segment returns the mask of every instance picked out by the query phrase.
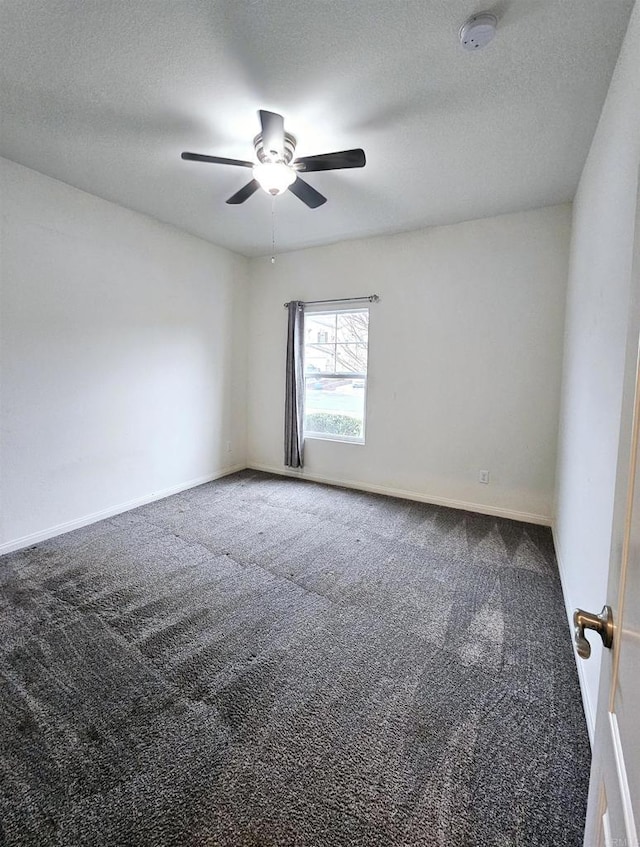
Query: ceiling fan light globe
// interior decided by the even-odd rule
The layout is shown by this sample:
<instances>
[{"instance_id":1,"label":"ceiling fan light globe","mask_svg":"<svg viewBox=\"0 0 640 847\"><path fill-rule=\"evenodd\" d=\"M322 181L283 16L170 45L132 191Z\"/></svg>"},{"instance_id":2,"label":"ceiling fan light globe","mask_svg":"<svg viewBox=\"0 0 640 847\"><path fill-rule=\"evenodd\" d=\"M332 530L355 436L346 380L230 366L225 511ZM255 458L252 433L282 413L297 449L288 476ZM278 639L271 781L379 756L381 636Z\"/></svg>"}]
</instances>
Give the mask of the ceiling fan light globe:
<instances>
[{"instance_id":1,"label":"ceiling fan light globe","mask_svg":"<svg viewBox=\"0 0 640 847\"><path fill-rule=\"evenodd\" d=\"M253 169L253 173L254 177L265 191L273 196L283 193L295 180L297 176L294 170L283 162L262 162L255 165Z\"/></svg>"}]
</instances>

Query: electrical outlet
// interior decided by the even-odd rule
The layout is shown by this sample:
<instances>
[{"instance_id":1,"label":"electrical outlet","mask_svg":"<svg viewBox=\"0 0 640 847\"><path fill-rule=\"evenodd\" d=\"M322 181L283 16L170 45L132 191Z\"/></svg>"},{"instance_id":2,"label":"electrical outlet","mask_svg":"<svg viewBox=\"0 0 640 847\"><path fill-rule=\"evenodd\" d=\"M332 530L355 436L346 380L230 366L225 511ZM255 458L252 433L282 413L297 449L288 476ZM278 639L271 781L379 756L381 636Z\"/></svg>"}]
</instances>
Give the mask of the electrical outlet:
<instances>
[{"instance_id":1,"label":"electrical outlet","mask_svg":"<svg viewBox=\"0 0 640 847\"><path fill-rule=\"evenodd\" d=\"M231 453L232 451L232 443L229 439L226 443L226 451L227 453Z\"/></svg>"},{"instance_id":2,"label":"electrical outlet","mask_svg":"<svg viewBox=\"0 0 640 847\"><path fill-rule=\"evenodd\" d=\"M480 483L485 484L489 484L490 480L490 474L488 470L480 470L479 472L479 476L478 478Z\"/></svg>"}]
</instances>

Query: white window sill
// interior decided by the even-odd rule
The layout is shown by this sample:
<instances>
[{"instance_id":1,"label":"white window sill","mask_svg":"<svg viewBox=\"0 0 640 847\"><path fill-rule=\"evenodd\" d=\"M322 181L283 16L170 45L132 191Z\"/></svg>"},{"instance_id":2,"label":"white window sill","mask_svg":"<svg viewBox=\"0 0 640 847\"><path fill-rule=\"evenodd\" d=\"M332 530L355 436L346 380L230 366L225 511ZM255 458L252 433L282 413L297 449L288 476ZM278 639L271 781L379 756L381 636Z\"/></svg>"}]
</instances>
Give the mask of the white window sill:
<instances>
[{"instance_id":1,"label":"white window sill","mask_svg":"<svg viewBox=\"0 0 640 847\"><path fill-rule=\"evenodd\" d=\"M304 439L327 441L351 444L362 446L365 446L365 439L331 434L315 433L308 433L304 432Z\"/></svg>"}]
</instances>

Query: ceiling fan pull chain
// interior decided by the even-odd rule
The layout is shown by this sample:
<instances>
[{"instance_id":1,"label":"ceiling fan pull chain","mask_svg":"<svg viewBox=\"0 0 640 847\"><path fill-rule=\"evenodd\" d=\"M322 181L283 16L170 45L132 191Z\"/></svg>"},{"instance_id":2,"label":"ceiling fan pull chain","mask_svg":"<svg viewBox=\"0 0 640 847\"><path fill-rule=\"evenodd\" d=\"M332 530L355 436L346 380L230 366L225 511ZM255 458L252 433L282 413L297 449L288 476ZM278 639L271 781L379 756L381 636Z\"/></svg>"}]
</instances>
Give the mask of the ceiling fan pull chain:
<instances>
[{"instance_id":1,"label":"ceiling fan pull chain","mask_svg":"<svg viewBox=\"0 0 640 847\"><path fill-rule=\"evenodd\" d=\"M276 260L275 249L275 194L271 201L271 218L272 240L272 248L271 263L275 264Z\"/></svg>"}]
</instances>

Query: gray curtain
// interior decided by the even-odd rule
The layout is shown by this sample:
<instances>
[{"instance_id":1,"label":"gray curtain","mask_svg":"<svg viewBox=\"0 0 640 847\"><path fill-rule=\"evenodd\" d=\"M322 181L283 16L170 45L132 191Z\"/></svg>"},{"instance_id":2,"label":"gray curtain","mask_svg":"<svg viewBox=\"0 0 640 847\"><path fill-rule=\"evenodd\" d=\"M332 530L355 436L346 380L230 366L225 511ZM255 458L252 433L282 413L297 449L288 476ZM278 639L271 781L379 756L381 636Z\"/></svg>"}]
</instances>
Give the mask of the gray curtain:
<instances>
[{"instance_id":1,"label":"gray curtain","mask_svg":"<svg viewBox=\"0 0 640 847\"><path fill-rule=\"evenodd\" d=\"M290 301L288 305L288 326L286 364L285 429L284 431L285 465L296 468L303 466L303 411L304 389L303 352L303 333L304 317L303 304L299 301Z\"/></svg>"}]
</instances>

